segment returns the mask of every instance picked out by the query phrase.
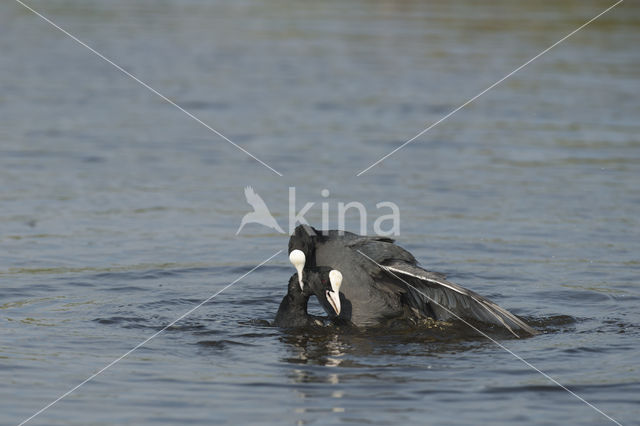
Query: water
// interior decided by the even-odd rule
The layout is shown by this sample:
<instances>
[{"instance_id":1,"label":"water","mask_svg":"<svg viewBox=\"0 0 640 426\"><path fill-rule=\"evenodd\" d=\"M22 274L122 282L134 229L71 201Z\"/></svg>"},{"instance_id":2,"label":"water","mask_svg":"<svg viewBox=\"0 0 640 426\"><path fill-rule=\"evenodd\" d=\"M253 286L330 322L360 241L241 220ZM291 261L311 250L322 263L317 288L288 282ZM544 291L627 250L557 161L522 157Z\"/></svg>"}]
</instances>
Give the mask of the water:
<instances>
[{"instance_id":1,"label":"water","mask_svg":"<svg viewBox=\"0 0 640 426\"><path fill-rule=\"evenodd\" d=\"M360 171L610 5L605 2L403 2L113 1L35 1L29 4L281 172L276 175L12 1L0 4L0 324L0 423L16 425L287 245L287 237L253 223L234 235L248 207L242 189L251 184L287 229L289 186L296 187L296 209L315 201L306 219L321 226L321 202L329 202L330 226L337 226L337 202L361 201L369 212L367 232L386 210L375 208L378 201L396 202L402 214L399 242L431 268L503 305L546 333L520 341L496 333L499 342L623 424L636 424L640 414L639 336L640 206L639 42L640 8L627 1L361 177ZM525 424L608 424L604 417L490 341L466 329L365 331L325 330L289 332L269 327L293 270L282 253L32 420L30 424L346 423ZM348 229L358 231L357 217L350 215Z\"/></svg>"}]
</instances>

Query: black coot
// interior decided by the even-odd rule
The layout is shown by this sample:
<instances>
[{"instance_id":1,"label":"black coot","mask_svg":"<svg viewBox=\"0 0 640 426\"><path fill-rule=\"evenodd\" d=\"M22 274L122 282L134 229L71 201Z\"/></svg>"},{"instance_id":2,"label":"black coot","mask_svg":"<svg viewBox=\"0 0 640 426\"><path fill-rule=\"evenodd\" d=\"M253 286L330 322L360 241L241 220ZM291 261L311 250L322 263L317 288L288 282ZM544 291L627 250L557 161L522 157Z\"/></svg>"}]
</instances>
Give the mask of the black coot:
<instances>
[{"instance_id":1,"label":"black coot","mask_svg":"<svg viewBox=\"0 0 640 426\"><path fill-rule=\"evenodd\" d=\"M302 286L296 273L289 279L288 290L280 305L273 324L275 326L286 328L295 327L318 326L323 324L325 319L307 314L308 299L315 294L323 308L333 316L339 315L341 307L339 296L339 290L342 278L340 272L326 268L317 268L309 267L304 269L304 282Z\"/></svg>"},{"instance_id":2,"label":"black coot","mask_svg":"<svg viewBox=\"0 0 640 426\"><path fill-rule=\"evenodd\" d=\"M322 266L339 270L344 278L340 289L342 304L340 318L349 321L357 326L375 326L388 319L410 315L431 317L440 321L458 318L476 320L502 326L518 337L539 334L534 329L512 314L479 294L448 281L444 275L421 268L412 254L395 244L391 238L360 236L349 232L331 231L319 232L309 225L300 225L295 230L289 241L290 260L297 269L299 281L304 281L305 269Z\"/></svg>"}]
</instances>

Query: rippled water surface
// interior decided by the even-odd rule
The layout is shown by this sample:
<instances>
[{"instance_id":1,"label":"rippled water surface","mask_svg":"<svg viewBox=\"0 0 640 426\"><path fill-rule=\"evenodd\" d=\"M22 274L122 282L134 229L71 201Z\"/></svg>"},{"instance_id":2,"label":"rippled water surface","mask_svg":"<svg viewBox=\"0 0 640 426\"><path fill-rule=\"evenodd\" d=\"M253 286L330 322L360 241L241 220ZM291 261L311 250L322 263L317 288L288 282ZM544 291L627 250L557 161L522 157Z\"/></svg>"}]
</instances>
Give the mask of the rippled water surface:
<instances>
[{"instance_id":1,"label":"rippled water surface","mask_svg":"<svg viewBox=\"0 0 640 426\"><path fill-rule=\"evenodd\" d=\"M593 406L625 425L640 419L640 121L640 7L628 0L360 177L354 175L612 4L603 1L521 2L376 1L122 1L34 0L28 4L273 167L282 178L173 107L12 0L0 5L0 424L18 424L286 246L287 236L253 223L236 235L242 216L250 210L242 190L249 184L261 195L282 227L288 229L290 187L295 187L295 210L314 202L305 218L321 227L324 201L330 226L338 226L338 202L360 201L367 209L367 233L387 210L375 206L380 201L396 202L402 214L399 241L425 265L500 303L545 333L521 341L491 330L501 347L461 326L358 331L329 328L291 332L269 326L293 271L283 252L30 421L45 425L262 423L605 424L611 422ZM588 406L512 355L520 356L593 405ZM349 230L359 231L355 210L346 220Z\"/></svg>"}]
</instances>

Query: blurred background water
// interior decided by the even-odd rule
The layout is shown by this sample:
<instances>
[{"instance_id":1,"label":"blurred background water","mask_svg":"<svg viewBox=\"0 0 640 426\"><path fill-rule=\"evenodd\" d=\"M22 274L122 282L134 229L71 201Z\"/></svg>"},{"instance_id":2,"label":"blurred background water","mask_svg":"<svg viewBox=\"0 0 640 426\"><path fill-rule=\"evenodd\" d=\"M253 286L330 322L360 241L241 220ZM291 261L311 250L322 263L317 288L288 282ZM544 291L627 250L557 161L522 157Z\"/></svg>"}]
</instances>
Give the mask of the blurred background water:
<instances>
[{"instance_id":1,"label":"blurred background water","mask_svg":"<svg viewBox=\"0 0 640 426\"><path fill-rule=\"evenodd\" d=\"M288 237L253 223L234 235L248 207L242 189L249 184L263 197L282 227L288 229L288 187L296 187L296 209L315 201L306 218L320 227L322 201L330 203L330 226L337 226L337 202L360 201L368 208L368 233L379 214L378 201L393 201L401 210L400 242L425 264L526 318L546 334L526 340L501 339L503 344L625 425L637 423L640 412L640 286L640 122L639 75L640 7L627 1L361 177L355 174L612 4L604 1L481 2L415 1L158 1L36 0L30 5L284 174L278 176L169 105L12 0L0 3L0 390L0 424L17 424L286 245ZM610 421L495 345L468 330L318 331L287 332L269 326L293 271L283 253L30 422L34 424L340 423L537 424L605 424ZM355 213L348 218L349 230L359 231Z\"/></svg>"}]
</instances>

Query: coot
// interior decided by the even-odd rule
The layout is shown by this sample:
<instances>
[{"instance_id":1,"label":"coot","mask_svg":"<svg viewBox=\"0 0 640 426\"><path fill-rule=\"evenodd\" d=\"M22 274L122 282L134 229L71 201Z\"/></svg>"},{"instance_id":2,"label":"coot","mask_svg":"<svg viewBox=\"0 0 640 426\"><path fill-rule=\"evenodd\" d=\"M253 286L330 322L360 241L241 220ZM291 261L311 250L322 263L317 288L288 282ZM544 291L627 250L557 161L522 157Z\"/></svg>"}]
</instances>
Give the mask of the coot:
<instances>
[{"instance_id":1,"label":"coot","mask_svg":"<svg viewBox=\"0 0 640 426\"><path fill-rule=\"evenodd\" d=\"M444 275L421 268L412 254L395 244L392 238L373 236L362 236L344 231L333 230L320 232L308 225L299 225L289 240L290 261L296 266L300 286L305 280L306 270L310 267L328 267L339 270L343 277L341 292L342 307L339 317L357 326L376 326L389 319L410 315L445 320L455 319L476 320L497 325L505 328L518 337L539 334L536 330L514 315L479 294L448 281Z\"/></svg>"},{"instance_id":2,"label":"coot","mask_svg":"<svg viewBox=\"0 0 640 426\"><path fill-rule=\"evenodd\" d=\"M341 305L339 297L339 291L342 279L342 275L339 271L328 268L322 268L306 267L304 271L304 286L299 283L298 274L294 274L289 281L288 290L280 305L274 321L274 325L282 328L311 326L324 324L323 318L310 315L307 312L308 301L311 295L315 294L323 308L333 316L338 316L341 311Z\"/></svg>"}]
</instances>

